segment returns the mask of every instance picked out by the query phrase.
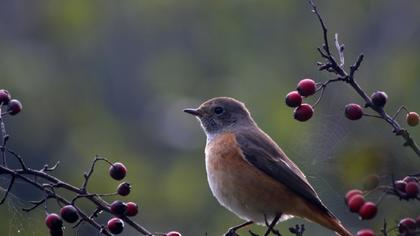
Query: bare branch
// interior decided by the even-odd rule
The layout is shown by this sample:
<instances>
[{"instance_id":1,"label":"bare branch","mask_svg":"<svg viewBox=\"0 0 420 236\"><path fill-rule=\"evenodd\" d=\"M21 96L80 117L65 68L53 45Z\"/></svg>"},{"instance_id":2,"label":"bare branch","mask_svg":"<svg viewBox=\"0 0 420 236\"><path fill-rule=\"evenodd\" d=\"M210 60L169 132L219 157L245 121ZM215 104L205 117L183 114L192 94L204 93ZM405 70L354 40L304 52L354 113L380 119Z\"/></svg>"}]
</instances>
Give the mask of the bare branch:
<instances>
[{"instance_id":1,"label":"bare branch","mask_svg":"<svg viewBox=\"0 0 420 236\"><path fill-rule=\"evenodd\" d=\"M6 132L5 125L1 115L0 116L0 123L2 144L0 148L1 155L3 160L0 166L0 175L10 175L11 177L8 187L0 202L1 205L6 200L17 178L28 184L33 186L45 194L45 198L37 201L30 201L31 206L30 206L21 210L28 212L35 209L42 205L47 213L47 203L48 199L52 199L56 200L59 206L66 205L73 205L76 209L80 218L79 222L73 227L77 227L84 222L86 222L96 228L103 235L111 236L112 234L102 225L98 223L95 219L99 213L104 211L111 214L109 203L102 199L101 196L108 196L115 195L115 193L107 194L89 193L86 189L89 180L94 171L95 165L98 161L104 161L111 165L113 164L104 158L96 156L91 165L88 172L84 174L84 180L80 188L74 186L53 176L48 173L56 169L60 163L58 162L53 166L44 165L42 169L38 170L32 169L25 164L24 160L18 153L7 148L6 144L9 137ZM75 205L75 201L80 198L85 198L96 206L96 210L89 216L80 208ZM153 235L149 231L139 224L126 216L118 216L127 224L131 226L137 231L142 234L148 236ZM6 152L17 159L20 165L20 169L13 169L6 166ZM62 188L77 195L70 201L68 200L55 191L56 188ZM0 104L0 115L1 111L2 106Z\"/></svg>"},{"instance_id":2,"label":"bare branch","mask_svg":"<svg viewBox=\"0 0 420 236\"><path fill-rule=\"evenodd\" d=\"M107 163L111 163L105 158L96 156L92 163L88 172L86 173L84 173L84 179L85 179L83 183L81 188L80 189L84 192L86 192L86 189L89 179L93 173L95 166L98 161L106 161Z\"/></svg>"}]
</instances>

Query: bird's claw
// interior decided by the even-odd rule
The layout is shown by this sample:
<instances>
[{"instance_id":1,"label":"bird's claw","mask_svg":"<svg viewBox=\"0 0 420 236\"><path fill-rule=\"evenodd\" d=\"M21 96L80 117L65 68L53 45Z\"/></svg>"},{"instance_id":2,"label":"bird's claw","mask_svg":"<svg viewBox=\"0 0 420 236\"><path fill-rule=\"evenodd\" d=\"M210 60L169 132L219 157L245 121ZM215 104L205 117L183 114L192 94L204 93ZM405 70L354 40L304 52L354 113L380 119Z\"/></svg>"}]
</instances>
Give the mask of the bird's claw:
<instances>
[{"instance_id":1,"label":"bird's claw","mask_svg":"<svg viewBox=\"0 0 420 236\"><path fill-rule=\"evenodd\" d=\"M235 229L230 229L223 235L226 236L240 236L236 233Z\"/></svg>"}]
</instances>

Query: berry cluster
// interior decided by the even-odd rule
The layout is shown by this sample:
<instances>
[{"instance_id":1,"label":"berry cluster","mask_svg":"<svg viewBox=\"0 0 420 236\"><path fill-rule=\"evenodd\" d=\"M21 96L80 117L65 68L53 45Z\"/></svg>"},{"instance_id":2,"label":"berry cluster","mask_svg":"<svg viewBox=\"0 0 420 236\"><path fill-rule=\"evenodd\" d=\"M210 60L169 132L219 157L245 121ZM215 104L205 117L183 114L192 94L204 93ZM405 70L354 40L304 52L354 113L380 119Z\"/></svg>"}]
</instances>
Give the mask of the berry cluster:
<instances>
[{"instance_id":1,"label":"berry cluster","mask_svg":"<svg viewBox=\"0 0 420 236\"><path fill-rule=\"evenodd\" d=\"M110 208L111 213L116 216L112 218L108 221L107 226L110 232L114 234L119 234L123 231L124 227L124 221L118 217L127 216L131 217L137 215L138 211L138 205L133 202L124 202L119 200L115 200L115 201L111 203ZM127 168L122 163L116 162L110 166L109 170L109 174L112 178L116 180L120 180L124 179L127 173ZM122 196L126 196L131 192L131 186L128 182L124 182L119 185L117 189L117 193ZM180 232L172 231L165 234L165 236L181 236Z\"/></svg>"},{"instance_id":2,"label":"berry cluster","mask_svg":"<svg viewBox=\"0 0 420 236\"><path fill-rule=\"evenodd\" d=\"M420 215L415 219L408 217L404 218L399 221L397 226L393 229L398 231L398 235L401 236L411 236L418 235L420 231ZM376 235L374 231L370 229L362 229L357 232L357 236L374 236Z\"/></svg>"},{"instance_id":3,"label":"berry cluster","mask_svg":"<svg viewBox=\"0 0 420 236\"><path fill-rule=\"evenodd\" d=\"M377 175L372 175L365 179L363 186L363 191L358 189L354 189L347 192L345 198L345 202L351 212L358 213L361 220L368 220L374 218L378 210L377 204L365 200L365 195L373 191L378 190L386 194L398 196L400 199L407 200L415 199L420 200L420 181L418 177L412 176L407 176L400 180L393 181L393 183L389 185L385 185L381 186L379 178ZM416 235L420 230L420 214L415 220L411 218L404 218L399 221L398 226L393 229L398 229L399 235L404 236ZM374 236L375 234L373 230L369 229L363 229L357 232L357 236Z\"/></svg>"},{"instance_id":4,"label":"berry cluster","mask_svg":"<svg viewBox=\"0 0 420 236\"><path fill-rule=\"evenodd\" d=\"M295 108L294 113L294 118L299 121L303 122L309 120L312 116L314 112L314 111L313 107L309 104L305 103L301 103L303 102L303 97L307 97L312 95L316 93L317 89L316 88L316 83L311 79L303 79L298 83L297 87L297 91L293 91L287 94L285 101L287 106L294 108Z\"/></svg>"},{"instance_id":5,"label":"berry cluster","mask_svg":"<svg viewBox=\"0 0 420 236\"><path fill-rule=\"evenodd\" d=\"M51 236L56 236L63 235L63 220L69 223L76 223L79 219L79 214L77 208L73 205L66 205L60 209L60 215L53 213L48 214L45 221L48 228L49 228ZM138 212L138 207L136 203L132 202L125 203L119 200L115 200L110 206L110 212L117 216L135 216ZM124 179L127 173L127 168L121 163L117 162L112 164L109 169L109 174L112 178L116 180L120 180ZM118 234L122 232L124 227L124 222L121 218L114 217L108 221L107 227L110 232L114 234ZM118 186L117 190L117 194L122 196L126 196L131 192L131 187L129 183L123 182Z\"/></svg>"},{"instance_id":6,"label":"berry cluster","mask_svg":"<svg viewBox=\"0 0 420 236\"><path fill-rule=\"evenodd\" d=\"M416 199L420 197L419 193L420 191L419 179L416 177L410 176L406 176L404 179L400 180L396 180L394 183L394 190L401 199L409 200L412 199Z\"/></svg>"},{"instance_id":7,"label":"berry cluster","mask_svg":"<svg viewBox=\"0 0 420 236\"><path fill-rule=\"evenodd\" d=\"M137 215L138 211L138 207L136 203L132 202L125 203L124 201L116 200L110 205L110 209L111 213L117 216L133 216ZM117 162L110 166L109 170L109 174L112 178L116 180L120 180L124 179L127 173L127 169L124 164ZM110 232L114 234L119 234L123 231L124 227L124 221L118 217L114 217L108 221L107 226ZM117 189L117 193L122 196L126 196L131 192L131 186L128 182L124 182L119 185Z\"/></svg>"},{"instance_id":8,"label":"berry cluster","mask_svg":"<svg viewBox=\"0 0 420 236\"><path fill-rule=\"evenodd\" d=\"M23 106L22 105L20 101L16 99L12 99L11 95L8 91L4 89L0 89L0 107L3 106L7 106L7 113L4 114L6 114L15 115L22 111Z\"/></svg>"},{"instance_id":9,"label":"berry cluster","mask_svg":"<svg viewBox=\"0 0 420 236\"><path fill-rule=\"evenodd\" d=\"M361 190L357 189L354 189L347 192L345 198L345 202L351 212L359 214L359 218L362 220L368 220L374 218L377 213L377 206L376 204L372 202L366 201ZM375 234L373 230L369 229L363 229L357 232L357 236L375 236Z\"/></svg>"},{"instance_id":10,"label":"berry cluster","mask_svg":"<svg viewBox=\"0 0 420 236\"><path fill-rule=\"evenodd\" d=\"M136 216L138 212L138 205L133 202L124 202L120 200L115 200L109 205L109 212L115 216L107 221L107 228L111 234L119 234L123 232L125 223L123 218ZM68 223L73 224L79 221L79 209L73 204L65 206L60 209L60 214L52 213L47 214L45 221L46 224L49 229L51 236L59 236L63 235L63 220ZM127 174L127 168L121 162L111 163L105 160L110 164L109 173L110 177L119 181L124 179ZM131 185L126 182L122 182L117 188L116 193L109 195L113 195L117 194L121 196L127 196L131 190ZM165 234L165 236L181 236L180 232L172 231Z\"/></svg>"},{"instance_id":11,"label":"berry cluster","mask_svg":"<svg viewBox=\"0 0 420 236\"><path fill-rule=\"evenodd\" d=\"M67 222L72 224L77 222L79 218L79 216L77 208L72 205L66 205L60 209L60 215L53 213L48 214L45 220L45 222L50 231L50 235L53 236L59 236L63 235L63 220Z\"/></svg>"},{"instance_id":12,"label":"berry cluster","mask_svg":"<svg viewBox=\"0 0 420 236\"><path fill-rule=\"evenodd\" d=\"M376 214L378 209L376 204L372 202L366 201L361 190L355 189L348 191L345 197L345 201L350 211L354 213L358 213L361 220L368 220L374 218Z\"/></svg>"}]
</instances>

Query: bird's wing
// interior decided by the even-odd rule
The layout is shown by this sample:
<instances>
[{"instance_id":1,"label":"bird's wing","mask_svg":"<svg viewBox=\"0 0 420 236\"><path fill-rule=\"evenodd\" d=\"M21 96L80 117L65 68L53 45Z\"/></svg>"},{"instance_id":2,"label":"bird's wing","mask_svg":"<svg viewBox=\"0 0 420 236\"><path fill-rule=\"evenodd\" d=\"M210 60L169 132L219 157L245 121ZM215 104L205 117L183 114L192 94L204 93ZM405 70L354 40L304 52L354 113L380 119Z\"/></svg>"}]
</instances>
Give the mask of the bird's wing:
<instances>
[{"instance_id":1,"label":"bird's wing","mask_svg":"<svg viewBox=\"0 0 420 236\"><path fill-rule=\"evenodd\" d=\"M316 207L329 215L333 215L323 204L312 187L306 179L304 175L300 170L283 152L278 146L269 136L262 132L247 132L237 132L236 137L237 141L243 153L243 155L246 161L256 167L261 171L287 187L299 196L303 198Z\"/></svg>"}]
</instances>

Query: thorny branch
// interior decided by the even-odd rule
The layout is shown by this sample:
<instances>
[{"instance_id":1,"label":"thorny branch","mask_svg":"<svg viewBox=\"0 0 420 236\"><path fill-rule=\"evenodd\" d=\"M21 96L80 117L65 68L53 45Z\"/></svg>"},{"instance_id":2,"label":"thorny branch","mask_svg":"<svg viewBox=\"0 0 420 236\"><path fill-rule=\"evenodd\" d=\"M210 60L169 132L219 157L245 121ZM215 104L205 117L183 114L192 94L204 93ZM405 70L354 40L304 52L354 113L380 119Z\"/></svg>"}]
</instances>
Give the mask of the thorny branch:
<instances>
[{"instance_id":1,"label":"thorny branch","mask_svg":"<svg viewBox=\"0 0 420 236\"><path fill-rule=\"evenodd\" d=\"M404 146L408 146L415 152L418 157L420 157L420 149L407 130L401 127L401 125L395 120L396 116L391 116L384 111L383 107L377 106L373 103L371 99L354 78L355 73L359 68L364 58L363 54L359 55L355 63L351 65L348 73L344 68L344 45L339 43L337 34L335 34L335 43L339 57L339 64L332 54L330 48L328 38L328 30L316 6L312 0L308 0L308 1L312 8L312 10L319 20L323 34L323 41L322 48L316 48L325 62L318 62L319 70L321 71L325 70L335 75L336 78L328 80L320 85L321 95L315 104L318 104L323 94L324 89L331 83L340 81L349 84L365 102L365 107L370 108L378 114L375 117L382 119L392 126L394 135L401 136L404 140Z\"/></svg>"}]
</instances>

